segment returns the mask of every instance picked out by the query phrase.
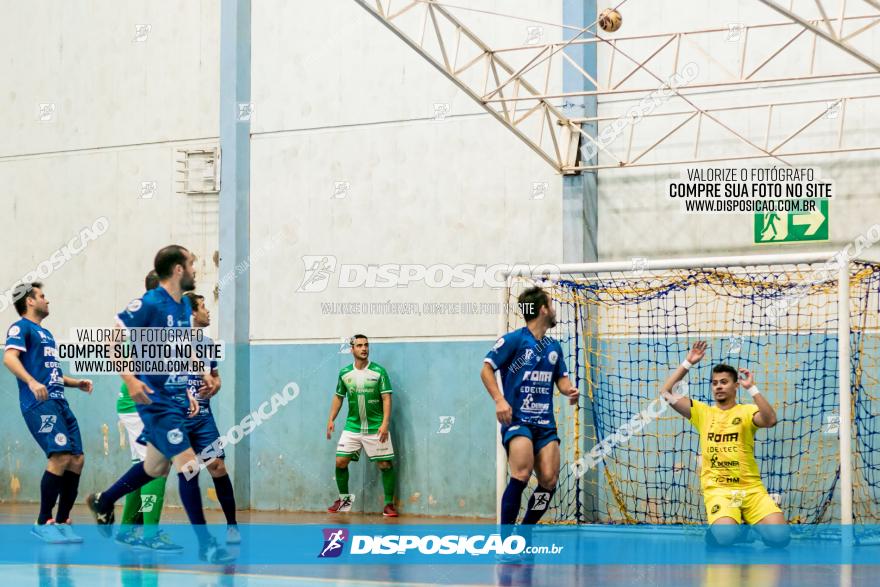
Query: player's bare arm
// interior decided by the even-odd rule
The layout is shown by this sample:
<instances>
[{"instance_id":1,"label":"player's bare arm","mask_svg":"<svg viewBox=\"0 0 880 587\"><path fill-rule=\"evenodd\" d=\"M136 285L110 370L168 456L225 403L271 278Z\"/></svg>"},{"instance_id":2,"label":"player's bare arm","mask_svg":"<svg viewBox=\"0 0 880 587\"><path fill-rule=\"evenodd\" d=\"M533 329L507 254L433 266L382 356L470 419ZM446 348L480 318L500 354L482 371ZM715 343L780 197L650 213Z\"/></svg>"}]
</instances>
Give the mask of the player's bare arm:
<instances>
[{"instance_id":1,"label":"player's bare arm","mask_svg":"<svg viewBox=\"0 0 880 587\"><path fill-rule=\"evenodd\" d=\"M4 364L16 377L25 382L38 401L45 401L48 397L48 391L45 385L39 382L30 375L25 368L20 359L20 350L7 347L4 354Z\"/></svg>"},{"instance_id":2,"label":"player's bare arm","mask_svg":"<svg viewBox=\"0 0 880 587\"><path fill-rule=\"evenodd\" d=\"M392 398L390 393L382 393L383 415L383 420L378 430L379 438L380 442L386 442L388 438L389 432Z\"/></svg>"},{"instance_id":3,"label":"player's bare arm","mask_svg":"<svg viewBox=\"0 0 880 587\"><path fill-rule=\"evenodd\" d=\"M662 386L660 392L661 397L677 412L685 418L691 418L691 403L690 398L677 394L673 392L674 387L686 377L690 368L704 358L708 344L704 341L697 341L692 347L688 353L684 362L678 366Z\"/></svg>"},{"instance_id":4,"label":"player's bare arm","mask_svg":"<svg viewBox=\"0 0 880 587\"><path fill-rule=\"evenodd\" d=\"M73 387L90 394L93 390L93 384L92 380L86 379L80 379L72 378L67 376L63 376L63 383L65 387Z\"/></svg>"},{"instance_id":5,"label":"player's bare arm","mask_svg":"<svg viewBox=\"0 0 880 587\"><path fill-rule=\"evenodd\" d=\"M756 426L762 428L769 428L777 425L777 417L774 409L766 399L755 384L754 375L748 369L740 368L740 385L753 396L753 399L759 411L753 417L753 421Z\"/></svg>"},{"instance_id":6,"label":"player's bare arm","mask_svg":"<svg viewBox=\"0 0 880 587\"><path fill-rule=\"evenodd\" d=\"M557 387L562 394L568 397L570 405L576 405L578 401L579 393L578 389L573 384L568 376L560 378L557 382Z\"/></svg>"},{"instance_id":7,"label":"player's bare arm","mask_svg":"<svg viewBox=\"0 0 880 587\"><path fill-rule=\"evenodd\" d=\"M496 417L501 424L505 425L510 424L512 417L512 408L505 399L498 386L495 376L495 372L491 365L487 363L483 363L481 374L481 379L488 392L496 404Z\"/></svg>"},{"instance_id":8,"label":"player's bare arm","mask_svg":"<svg viewBox=\"0 0 880 587\"><path fill-rule=\"evenodd\" d=\"M330 440L335 428L334 422L343 404L343 399L341 396L334 394L331 404L331 408L327 425L326 438Z\"/></svg>"}]
</instances>

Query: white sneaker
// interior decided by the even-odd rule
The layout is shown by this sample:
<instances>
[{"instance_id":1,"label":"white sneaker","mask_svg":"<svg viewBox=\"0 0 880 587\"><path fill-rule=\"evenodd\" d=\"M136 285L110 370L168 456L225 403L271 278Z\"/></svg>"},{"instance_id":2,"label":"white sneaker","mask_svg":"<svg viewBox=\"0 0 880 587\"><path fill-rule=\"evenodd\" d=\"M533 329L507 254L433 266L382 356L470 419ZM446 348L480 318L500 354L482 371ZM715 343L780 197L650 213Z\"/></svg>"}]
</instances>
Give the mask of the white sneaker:
<instances>
[{"instance_id":1,"label":"white sneaker","mask_svg":"<svg viewBox=\"0 0 880 587\"><path fill-rule=\"evenodd\" d=\"M60 523L55 525L55 527L66 540L67 543L81 543L84 541L82 537L75 533L69 523Z\"/></svg>"},{"instance_id":2,"label":"white sneaker","mask_svg":"<svg viewBox=\"0 0 880 587\"><path fill-rule=\"evenodd\" d=\"M58 529L53 520L49 520L46 524L34 524L30 533L46 543L53 544L62 544L67 543L67 539Z\"/></svg>"},{"instance_id":3,"label":"white sneaker","mask_svg":"<svg viewBox=\"0 0 880 587\"><path fill-rule=\"evenodd\" d=\"M241 535L236 525L230 525L227 527L226 538L226 545L236 545L241 543Z\"/></svg>"}]
</instances>

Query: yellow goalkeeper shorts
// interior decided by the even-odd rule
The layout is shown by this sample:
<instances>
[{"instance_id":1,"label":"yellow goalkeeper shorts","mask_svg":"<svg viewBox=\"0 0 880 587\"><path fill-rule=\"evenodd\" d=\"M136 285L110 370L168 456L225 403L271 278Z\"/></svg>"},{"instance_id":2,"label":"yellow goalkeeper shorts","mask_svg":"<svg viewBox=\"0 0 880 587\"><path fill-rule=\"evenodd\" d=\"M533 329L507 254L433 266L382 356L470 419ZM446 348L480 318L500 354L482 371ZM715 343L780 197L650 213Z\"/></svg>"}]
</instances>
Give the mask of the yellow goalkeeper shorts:
<instances>
[{"instance_id":1,"label":"yellow goalkeeper shorts","mask_svg":"<svg viewBox=\"0 0 880 587\"><path fill-rule=\"evenodd\" d=\"M759 485L748 489L721 489L717 488L704 491L704 499L707 515L708 523L712 524L720 518L727 517L734 519L738 523L746 522L751 525L756 524L767 516L774 513L781 513L780 509L763 486Z\"/></svg>"}]
</instances>

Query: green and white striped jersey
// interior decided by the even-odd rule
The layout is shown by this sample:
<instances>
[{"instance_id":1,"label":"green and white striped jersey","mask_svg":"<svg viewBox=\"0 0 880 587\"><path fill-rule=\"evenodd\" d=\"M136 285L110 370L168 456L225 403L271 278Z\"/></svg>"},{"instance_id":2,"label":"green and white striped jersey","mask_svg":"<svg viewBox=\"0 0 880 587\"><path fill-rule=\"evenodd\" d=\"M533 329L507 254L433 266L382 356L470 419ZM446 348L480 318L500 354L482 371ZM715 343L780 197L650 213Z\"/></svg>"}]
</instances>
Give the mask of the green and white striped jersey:
<instances>
[{"instance_id":1,"label":"green and white striped jersey","mask_svg":"<svg viewBox=\"0 0 880 587\"><path fill-rule=\"evenodd\" d=\"M335 394L341 397L348 397L349 409L344 430L366 434L376 434L383 421L383 407L381 395L392 392L389 376L384 368L376 363L371 362L363 369L356 369L353 364L347 366L340 370Z\"/></svg>"}]
</instances>

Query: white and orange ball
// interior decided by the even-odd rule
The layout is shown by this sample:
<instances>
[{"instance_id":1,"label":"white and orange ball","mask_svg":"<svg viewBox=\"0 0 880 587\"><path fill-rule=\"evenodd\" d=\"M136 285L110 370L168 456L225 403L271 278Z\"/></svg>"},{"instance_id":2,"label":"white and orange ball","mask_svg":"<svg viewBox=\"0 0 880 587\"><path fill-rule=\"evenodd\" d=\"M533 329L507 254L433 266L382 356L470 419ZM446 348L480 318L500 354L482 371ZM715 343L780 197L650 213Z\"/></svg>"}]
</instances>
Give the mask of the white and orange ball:
<instances>
[{"instance_id":1,"label":"white and orange ball","mask_svg":"<svg viewBox=\"0 0 880 587\"><path fill-rule=\"evenodd\" d=\"M622 26L622 16L617 10L609 8L604 10L603 10L599 16L598 23L601 29L606 32L615 32Z\"/></svg>"}]
</instances>

